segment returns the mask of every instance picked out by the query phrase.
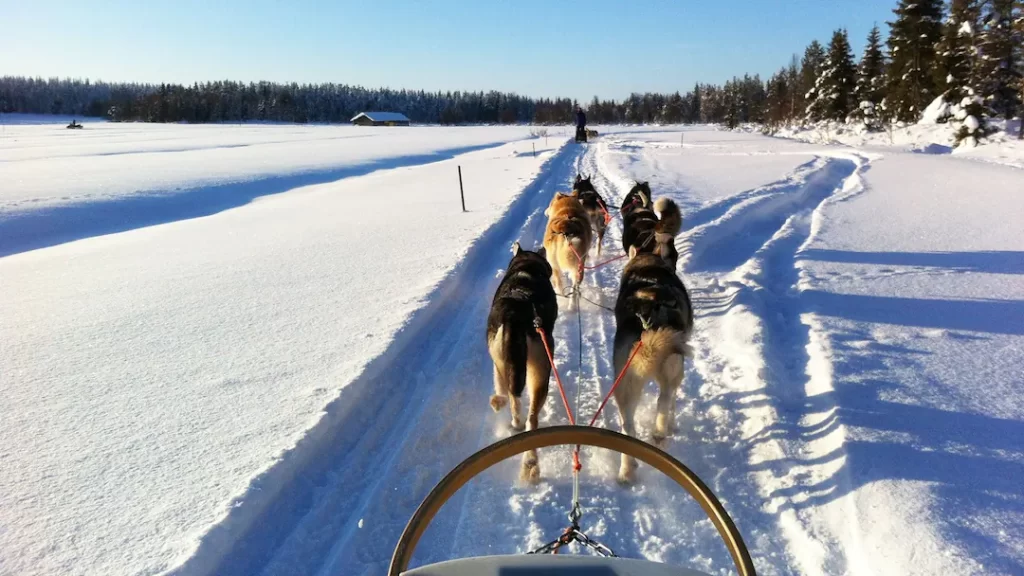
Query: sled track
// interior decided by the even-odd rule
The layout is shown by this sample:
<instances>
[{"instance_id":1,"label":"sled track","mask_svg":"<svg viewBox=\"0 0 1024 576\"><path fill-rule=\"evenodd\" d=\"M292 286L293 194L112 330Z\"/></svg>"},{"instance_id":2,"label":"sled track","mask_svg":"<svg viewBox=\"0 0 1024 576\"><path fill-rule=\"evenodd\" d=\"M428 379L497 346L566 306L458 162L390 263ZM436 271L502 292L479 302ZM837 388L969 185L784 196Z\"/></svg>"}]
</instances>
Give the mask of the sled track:
<instances>
[{"instance_id":1,"label":"sled track","mask_svg":"<svg viewBox=\"0 0 1024 576\"><path fill-rule=\"evenodd\" d=\"M254 481L225 520L204 536L197 552L172 573L232 575L310 573L378 574L383 571L397 537L420 500L448 470L481 446L477 416L484 415L492 382L482 332L491 295L498 280L494 272L507 264L512 242L543 231L542 213L554 191L571 185L570 174L582 149L566 145L548 161L537 178L517 197L506 214L471 247L466 257L435 291L429 304L414 314L386 352L379 357L326 408L324 418L272 468ZM442 556L448 552L440 542L421 551L439 550ZM331 558L343 562L341 569L331 566ZM366 563L355 571L353 561ZM374 543L366 548L366 537Z\"/></svg>"},{"instance_id":2,"label":"sled track","mask_svg":"<svg viewBox=\"0 0 1024 576\"><path fill-rule=\"evenodd\" d=\"M577 171L591 176L599 192L616 209L633 181L606 162L609 144L604 141L582 146L568 144L555 155L500 220L475 245L388 349L328 407L324 419L270 470L254 482L233 512L204 538L198 551L176 574L382 574L396 540L419 501L443 475L472 452L508 434L508 412L490 413L491 367L482 333L490 301L516 239L530 249L540 244L546 219L542 213L554 191L568 189ZM803 398L821 392L821 383L806 383L808 328L801 324L798 300L789 294L798 278L797 252L813 233L813 215L861 165L852 159L815 156L784 179L684 214L684 232L678 239L684 280L691 292L697 324L693 344L696 352L677 400L676 432L667 450L692 468L711 486L742 529L761 574L842 573L843 550L830 550L828 566L801 566L794 561L794 540L810 537L787 502L796 494L788 470L814 455L777 437L779 429L801 428L818 434L842 433L828 415L805 414ZM715 574L732 570L727 551L701 509L676 485L642 465L638 485L625 489L615 483L619 455L585 447L581 480L584 530L622 555L690 566ZM542 483L528 488L517 484L519 460L503 463L467 484L440 512L419 546L412 565L471 555L525 552L552 539L565 524L571 491L570 447L541 450ZM614 314L582 301L578 312L561 298L554 336L555 359L577 417L588 420L615 378L611 359ZM754 376L761 388L736 392L734 382L750 364L722 350L714 335L721 314L742 304L771 344L742 352L769 367ZM618 261L586 273L583 296L613 308L624 261ZM590 252L590 263L621 255L621 219L609 224L600 258ZM540 426L568 423L553 382ZM655 395L651 384L637 414L638 434L648 439ZM617 408L611 402L596 425L618 430ZM751 417L765 422L761 433L743 437ZM655 195L681 199L684 191L660 189L653 183ZM725 288L710 281L728 277ZM629 154L644 155L644 145Z\"/></svg>"}]
</instances>

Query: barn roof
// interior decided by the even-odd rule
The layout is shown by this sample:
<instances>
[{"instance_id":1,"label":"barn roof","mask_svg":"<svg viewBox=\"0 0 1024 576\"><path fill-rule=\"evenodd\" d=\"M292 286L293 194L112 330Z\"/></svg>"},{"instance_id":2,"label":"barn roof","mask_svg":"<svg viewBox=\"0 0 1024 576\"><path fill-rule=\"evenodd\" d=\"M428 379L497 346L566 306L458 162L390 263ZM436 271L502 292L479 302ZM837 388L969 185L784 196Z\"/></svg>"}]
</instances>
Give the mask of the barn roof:
<instances>
[{"instance_id":1,"label":"barn roof","mask_svg":"<svg viewBox=\"0 0 1024 576\"><path fill-rule=\"evenodd\" d=\"M359 118L364 116L375 122L400 121L408 122L410 121L404 114L393 112L362 112L351 119L350 121L354 121Z\"/></svg>"}]
</instances>

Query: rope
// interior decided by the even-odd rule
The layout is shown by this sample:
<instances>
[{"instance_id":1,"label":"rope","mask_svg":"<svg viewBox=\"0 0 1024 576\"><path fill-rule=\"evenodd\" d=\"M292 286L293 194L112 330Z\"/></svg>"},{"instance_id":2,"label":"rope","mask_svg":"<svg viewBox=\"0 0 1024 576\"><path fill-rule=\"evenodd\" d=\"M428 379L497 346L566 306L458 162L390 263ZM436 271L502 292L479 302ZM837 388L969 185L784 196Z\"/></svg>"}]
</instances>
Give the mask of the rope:
<instances>
[{"instance_id":1,"label":"rope","mask_svg":"<svg viewBox=\"0 0 1024 576\"><path fill-rule=\"evenodd\" d=\"M628 257L628 254L625 254L618 256L597 264L590 266L585 266L584 269L587 270L594 270L602 267L615 261Z\"/></svg>"},{"instance_id":2,"label":"rope","mask_svg":"<svg viewBox=\"0 0 1024 576\"><path fill-rule=\"evenodd\" d=\"M579 304L579 300L581 296L581 286L575 285L574 290L576 300L575 305L578 324L578 364L576 394L576 412L579 413L580 405L580 394L582 386L582 351L583 345L582 322L582 316ZM582 468L579 457L580 451L580 446L576 445L573 454L573 505L568 517L575 527L576 526L582 514L579 502L579 472Z\"/></svg>"},{"instance_id":3,"label":"rope","mask_svg":"<svg viewBox=\"0 0 1024 576\"><path fill-rule=\"evenodd\" d=\"M643 344L642 341L638 341L622 370L616 379L613 385L595 413L588 426L593 426L605 406L624 376L634 358L639 351Z\"/></svg>"},{"instance_id":4,"label":"rope","mask_svg":"<svg viewBox=\"0 0 1024 576\"><path fill-rule=\"evenodd\" d=\"M549 343L546 335L541 325L541 320L538 314L534 320L534 325L537 332L540 336L548 359L555 377L563 403L567 413L570 424L575 425L575 419L569 405L567 397L565 393L563 384L555 364Z\"/></svg>"},{"instance_id":5,"label":"rope","mask_svg":"<svg viewBox=\"0 0 1024 576\"><path fill-rule=\"evenodd\" d=\"M579 499L579 473L582 468L580 460L580 445L576 445L573 451L573 485L572 508L567 516L572 524L555 540L527 554L546 553L558 554L560 548L573 542L578 542L604 556L617 556L614 552L605 546L587 537L579 528L579 521L582 515ZM555 295L564 298L573 298L577 313L578 333L578 360L576 398L575 402L577 411L579 410L582 385L582 350L583 346L582 315L578 304L581 299L606 310L614 312L614 310L582 296L580 284L576 282L570 295L559 294ZM541 320L535 309L534 326L541 338L548 359L556 380L561 398L571 425L576 425L576 421L565 392L564 385L556 367L550 345L542 326ZM619 385L643 343L638 341L613 384L587 426L592 427ZM625 254L591 266L585 266L583 258L572 244L567 234L563 234L578 262L578 274L581 279L584 271L596 269L629 256ZM611 217L606 208L599 204L605 215L606 224L610 222ZM645 329L649 328L649 323L641 317ZM636 204L635 198L631 205Z\"/></svg>"}]
</instances>

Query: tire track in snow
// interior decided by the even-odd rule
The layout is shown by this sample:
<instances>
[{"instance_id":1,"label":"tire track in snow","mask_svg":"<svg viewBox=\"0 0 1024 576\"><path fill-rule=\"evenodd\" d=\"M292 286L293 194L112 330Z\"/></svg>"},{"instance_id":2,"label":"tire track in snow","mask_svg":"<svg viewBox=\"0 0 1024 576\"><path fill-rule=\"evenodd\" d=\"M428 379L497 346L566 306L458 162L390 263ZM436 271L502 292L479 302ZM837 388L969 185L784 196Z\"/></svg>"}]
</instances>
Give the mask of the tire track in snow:
<instances>
[{"instance_id":1,"label":"tire track in snow","mask_svg":"<svg viewBox=\"0 0 1024 576\"><path fill-rule=\"evenodd\" d=\"M270 470L254 481L227 518L204 536L197 551L174 574L313 574L332 558L343 565L341 574L381 573L401 530L424 495L451 467L488 442L480 443L478 427L469 425L461 413L467 405L474 415L486 411L491 385L482 330L495 284L494 269L506 265L512 240L519 237L521 223L545 208L554 185L561 184L578 151L568 146L558 151L513 203L505 215L478 239L464 259L433 293L430 304L414 314L386 352L369 364L362 376L344 388L318 424Z\"/></svg>"}]
</instances>

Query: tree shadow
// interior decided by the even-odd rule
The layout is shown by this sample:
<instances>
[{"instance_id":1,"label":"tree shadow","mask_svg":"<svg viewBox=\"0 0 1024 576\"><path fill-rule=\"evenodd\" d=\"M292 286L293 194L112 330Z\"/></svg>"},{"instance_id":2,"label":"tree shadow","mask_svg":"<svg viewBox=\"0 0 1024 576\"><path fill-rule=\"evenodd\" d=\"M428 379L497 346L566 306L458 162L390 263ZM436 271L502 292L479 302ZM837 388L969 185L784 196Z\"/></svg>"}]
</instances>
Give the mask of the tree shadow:
<instances>
[{"instance_id":1,"label":"tree shadow","mask_svg":"<svg viewBox=\"0 0 1024 576\"><path fill-rule=\"evenodd\" d=\"M817 249L810 249L798 253L798 259L805 260L857 264L868 264L898 266L937 267L959 272L978 272L996 274L1024 274L1024 251L979 251L957 252L863 252Z\"/></svg>"},{"instance_id":2,"label":"tree shadow","mask_svg":"<svg viewBox=\"0 0 1024 576\"><path fill-rule=\"evenodd\" d=\"M808 290L801 293L801 298L811 310L822 315L842 318L853 321L916 327L1015 335L1024 335L1024 300L1010 300L981 299L973 300L931 299L842 294L817 290Z\"/></svg>"}]
</instances>

